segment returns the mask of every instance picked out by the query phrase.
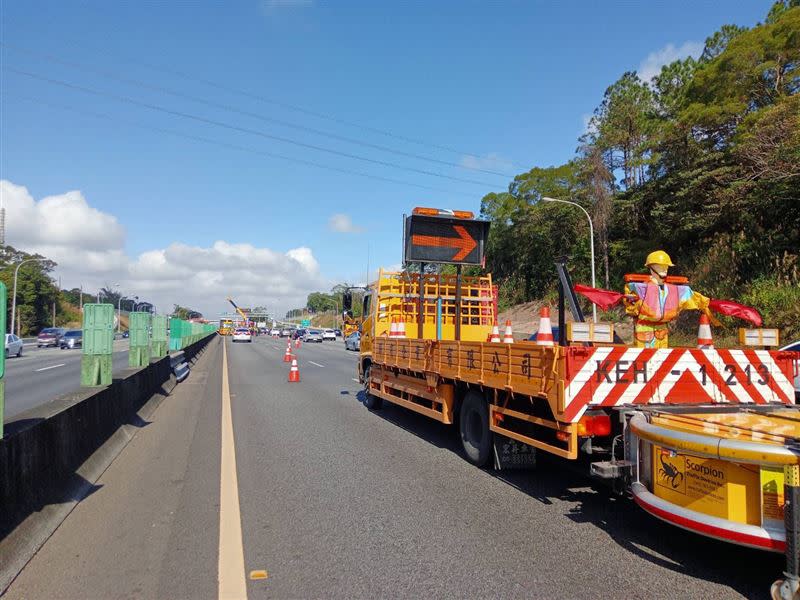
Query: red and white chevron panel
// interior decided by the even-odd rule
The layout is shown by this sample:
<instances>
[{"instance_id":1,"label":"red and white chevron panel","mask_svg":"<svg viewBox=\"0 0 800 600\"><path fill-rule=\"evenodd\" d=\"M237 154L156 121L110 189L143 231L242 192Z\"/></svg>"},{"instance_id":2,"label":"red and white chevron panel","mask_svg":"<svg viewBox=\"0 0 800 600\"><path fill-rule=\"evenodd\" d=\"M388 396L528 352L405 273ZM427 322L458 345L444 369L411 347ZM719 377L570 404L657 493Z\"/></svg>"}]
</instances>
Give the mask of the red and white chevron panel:
<instances>
[{"instance_id":1,"label":"red and white chevron panel","mask_svg":"<svg viewBox=\"0 0 800 600\"><path fill-rule=\"evenodd\" d=\"M564 417L570 421L577 421L589 406L606 407L629 404L642 404L779 403L794 404L793 367L791 358L777 358L775 352L746 349L648 349L624 347L610 347L590 348L572 347L567 350Z\"/></svg>"}]
</instances>

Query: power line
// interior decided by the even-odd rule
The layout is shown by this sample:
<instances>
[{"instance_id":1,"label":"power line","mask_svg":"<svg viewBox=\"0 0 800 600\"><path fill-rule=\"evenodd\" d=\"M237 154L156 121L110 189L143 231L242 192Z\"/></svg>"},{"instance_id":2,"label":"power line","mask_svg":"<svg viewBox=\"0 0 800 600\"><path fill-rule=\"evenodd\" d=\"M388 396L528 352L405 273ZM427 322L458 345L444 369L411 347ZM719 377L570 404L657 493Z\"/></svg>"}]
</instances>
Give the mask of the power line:
<instances>
[{"instance_id":1,"label":"power line","mask_svg":"<svg viewBox=\"0 0 800 600\"><path fill-rule=\"evenodd\" d=\"M213 139L149 125L111 115L51 102L34 97L15 93L10 95L59 110L63 110L90 117L121 123L138 128L172 136L253 154L277 158L290 162L355 176L442 193L454 195L451 190L400 180L343 168L335 167L312 161L292 157L277 153L220 141ZM469 197L463 196L464 200Z\"/></svg>"},{"instance_id":2,"label":"power line","mask_svg":"<svg viewBox=\"0 0 800 600\"><path fill-rule=\"evenodd\" d=\"M299 141L253 129L241 127L180 111L173 110L157 105L144 102L128 97L89 88L61 80L51 78L11 67L7 67L8 71L54 85L76 90L100 97L104 97L168 114L239 132L258 136L310 149L370 163L469 184L492 188L498 184L451 176L427 170L409 167L386 161L370 158Z\"/></svg>"},{"instance_id":3,"label":"power line","mask_svg":"<svg viewBox=\"0 0 800 600\"><path fill-rule=\"evenodd\" d=\"M129 63L133 63L155 71L172 75L230 93L245 97L317 118L352 127L402 141L445 151L462 156L467 156L481 160L485 158L478 153L463 151L447 145L439 144L395 133L387 130L366 125L309 109L295 104L289 103L217 82L173 68L143 61L139 58L133 58L116 52L116 56ZM527 170L529 167L513 161L507 161L512 168ZM74 48L81 49L80 45L73 40L67 41ZM97 51L100 49L96 48L90 51Z\"/></svg>"},{"instance_id":4,"label":"power line","mask_svg":"<svg viewBox=\"0 0 800 600\"><path fill-rule=\"evenodd\" d=\"M278 124L290 128L390 153L397 155L447 166L499 176L507 180L512 175L488 169L466 165L408 152L364 141L271 117L245 110L226 104L220 103L162 86L148 83L140 80L121 77L112 73L79 62L69 61L53 55L1 42L0 46L38 57L51 62L120 82L170 95L264 121Z\"/></svg>"}]
</instances>

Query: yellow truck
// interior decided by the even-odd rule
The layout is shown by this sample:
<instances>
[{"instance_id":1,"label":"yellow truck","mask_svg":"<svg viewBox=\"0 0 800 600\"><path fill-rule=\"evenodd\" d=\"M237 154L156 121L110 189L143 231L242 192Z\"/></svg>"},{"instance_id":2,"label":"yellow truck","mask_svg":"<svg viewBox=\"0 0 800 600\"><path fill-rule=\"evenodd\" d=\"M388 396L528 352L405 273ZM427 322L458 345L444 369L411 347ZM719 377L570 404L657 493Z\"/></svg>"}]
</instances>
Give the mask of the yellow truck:
<instances>
[{"instance_id":1,"label":"yellow truck","mask_svg":"<svg viewBox=\"0 0 800 600\"><path fill-rule=\"evenodd\" d=\"M552 347L530 341L488 342L496 318L491 277L381 271L364 296L362 334L357 374L364 387L364 404L373 411L390 402L458 428L466 458L477 466L503 468L518 462L533 463L536 452L546 452L571 461L584 456L593 476L606 480L654 516L682 528L736 544L785 553L788 564L784 576L772 586L775 598L799 598L800 510L794 508L800 500L800 420L793 383L800 365L800 353L745 346L734 349L708 348L639 348L613 343L613 326L584 323L564 264L559 265L562 320L568 300L575 322L560 324L560 338ZM746 338L764 341L754 329Z\"/></svg>"}]
</instances>

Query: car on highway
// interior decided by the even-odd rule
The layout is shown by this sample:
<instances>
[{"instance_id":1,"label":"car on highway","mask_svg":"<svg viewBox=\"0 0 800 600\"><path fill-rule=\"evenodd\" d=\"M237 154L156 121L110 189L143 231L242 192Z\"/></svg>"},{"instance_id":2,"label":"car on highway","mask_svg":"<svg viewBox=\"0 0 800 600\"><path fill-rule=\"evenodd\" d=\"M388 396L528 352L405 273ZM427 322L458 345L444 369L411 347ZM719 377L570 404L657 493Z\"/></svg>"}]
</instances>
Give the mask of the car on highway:
<instances>
[{"instance_id":1,"label":"car on highway","mask_svg":"<svg viewBox=\"0 0 800 600\"><path fill-rule=\"evenodd\" d=\"M276 328L272 328L269 333L271 336L275 337L279 337L280 335L280 330Z\"/></svg>"},{"instance_id":2,"label":"car on highway","mask_svg":"<svg viewBox=\"0 0 800 600\"><path fill-rule=\"evenodd\" d=\"M247 328L239 327L234 330L232 338L232 342L245 342L252 343L252 336L250 330Z\"/></svg>"},{"instance_id":3,"label":"car on highway","mask_svg":"<svg viewBox=\"0 0 800 600\"><path fill-rule=\"evenodd\" d=\"M360 351L360 340L361 336L360 332L356 331L349 336L345 339L345 349L347 350Z\"/></svg>"},{"instance_id":4,"label":"car on highway","mask_svg":"<svg viewBox=\"0 0 800 600\"><path fill-rule=\"evenodd\" d=\"M61 339L60 346L61 349L71 349L82 348L82 330L78 329L73 330L68 330Z\"/></svg>"},{"instance_id":5,"label":"car on highway","mask_svg":"<svg viewBox=\"0 0 800 600\"><path fill-rule=\"evenodd\" d=\"M796 373L794 380L795 399L800 403L800 361L795 361L795 366L794 373ZM786 346L785 346L779 350L783 351L787 351L800 352L800 340Z\"/></svg>"},{"instance_id":6,"label":"car on highway","mask_svg":"<svg viewBox=\"0 0 800 600\"><path fill-rule=\"evenodd\" d=\"M307 342L323 343L323 338L321 332L317 331L308 330L303 338L303 342Z\"/></svg>"},{"instance_id":7,"label":"car on highway","mask_svg":"<svg viewBox=\"0 0 800 600\"><path fill-rule=\"evenodd\" d=\"M302 340L307 332L307 329L303 328L300 328L295 330L292 336L292 339L300 339Z\"/></svg>"},{"instance_id":8,"label":"car on highway","mask_svg":"<svg viewBox=\"0 0 800 600\"><path fill-rule=\"evenodd\" d=\"M292 335L293 329L289 328L285 328L280 331L280 337L289 337Z\"/></svg>"},{"instance_id":9,"label":"car on highway","mask_svg":"<svg viewBox=\"0 0 800 600\"><path fill-rule=\"evenodd\" d=\"M59 346L62 338L66 331L64 328L58 328L53 327L49 328L43 328L37 337L37 347L46 347L50 346L57 347Z\"/></svg>"},{"instance_id":10,"label":"car on highway","mask_svg":"<svg viewBox=\"0 0 800 600\"><path fill-rule=\"evenodd\" d=\"M334 332L337 337L341 337L343 335L341 330L335 327Z\"/></svg>"},{"instance_id":11,"label":"car on highway","mask_svg":"<svg viewBox=\"0 0 800 600\"><path fill-rule=\"evenodd\" d=\"M5 353L6 357L13 356L11 355L19 357L22 356L23 350L23 343L22 339L13 334L5 334Z\"/></svg>"},{"instance_id":12,"label":"car on highway","mask_svg":"<svg viewBox=\"0 0 800 600\"><path fill-rule=\"evenodd\" d=\"M321 334L324 341L325 340L330 340L335 341L336 339L336 335L333 329L324 329Z\"/></svg>"}]
</instances>

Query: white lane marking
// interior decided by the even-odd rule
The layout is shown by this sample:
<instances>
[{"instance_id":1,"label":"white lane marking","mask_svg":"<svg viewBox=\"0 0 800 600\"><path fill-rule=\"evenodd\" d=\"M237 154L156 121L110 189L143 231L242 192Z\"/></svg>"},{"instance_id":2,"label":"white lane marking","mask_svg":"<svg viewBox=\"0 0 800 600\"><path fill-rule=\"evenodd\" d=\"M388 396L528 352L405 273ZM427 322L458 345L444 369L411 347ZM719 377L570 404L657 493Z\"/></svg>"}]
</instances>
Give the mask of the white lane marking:
<instances>
[{"instance_id":1,"label":"white lane marking","mask_svg":"<svg viewBox=\"0 0 800 600\"><path fill-rule=\"evenodd\" d=\"M45 367L38 369L35 370L35 372L39 372L48 370L60 367L65 366L65 363L60 363L62 364L58 364Z\"/></svg>"},{"instance_id":2,"label":"white lane marking","mask_svg":"<svg viewBox=\"0 0 800 600\"><path fill-rule=\"evenodd\" d=\"M220 502L220 517L218 563L218 598L223 599L247 599L242 535L234 436L232 421L231 398L228 377L226 347L223 343L221 441Z\"/></svg>"},{"instance_id":3,"label":"white lane marking","mask_svg":"<svg viewBox=\"0 0 800 600\"><path fill-rule=\"evenodd\" d=\"M309 363L319 367L324 368L324 365L308 360Z\"/></svg>"},{"instance_id":4,"label":"white lane marking","mask_svg":"<svg viewBox=\"0 0 800 600\"><path fill-rule=\"evenodd\" d=\"M357 383L360 383L358 379L356 378L352 378L352 382L353 381Z\"/></svg>"}]
</instances>

